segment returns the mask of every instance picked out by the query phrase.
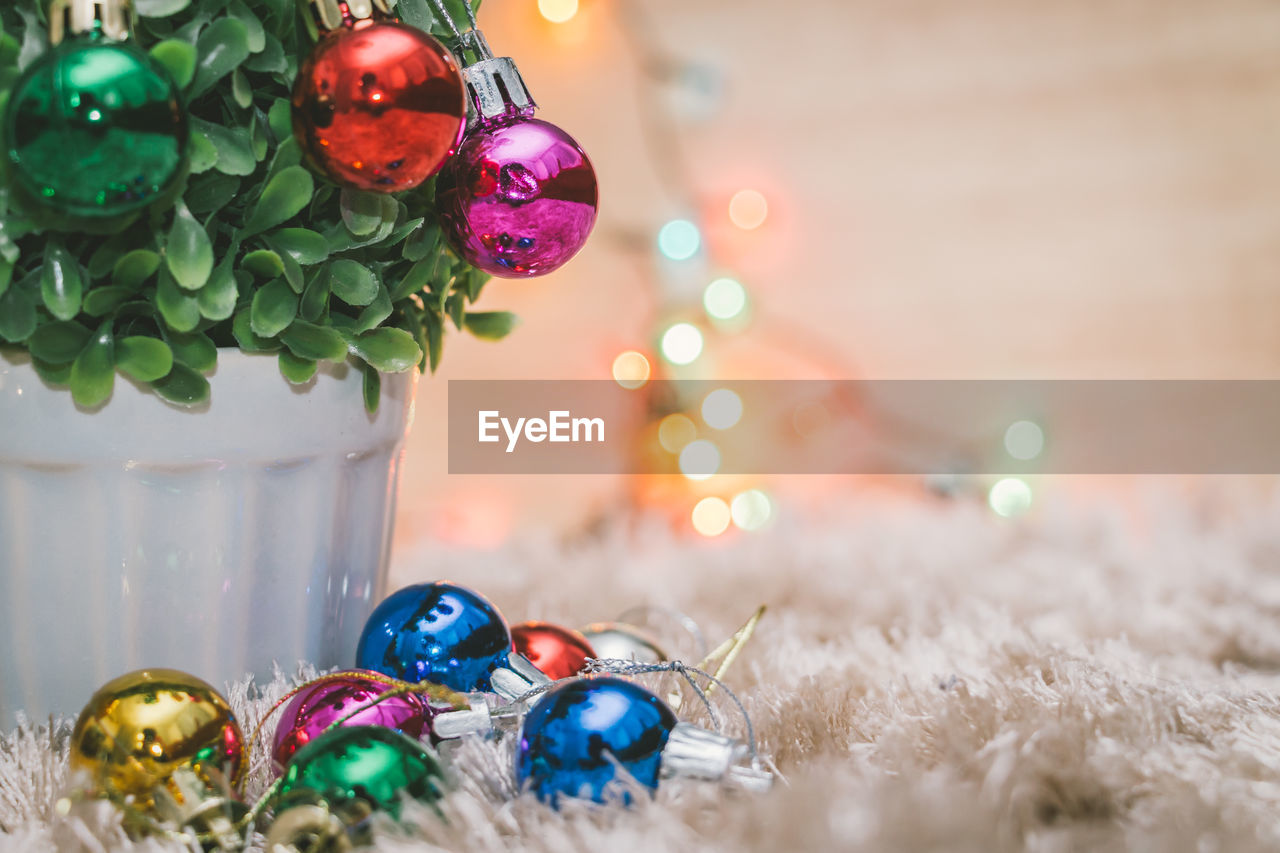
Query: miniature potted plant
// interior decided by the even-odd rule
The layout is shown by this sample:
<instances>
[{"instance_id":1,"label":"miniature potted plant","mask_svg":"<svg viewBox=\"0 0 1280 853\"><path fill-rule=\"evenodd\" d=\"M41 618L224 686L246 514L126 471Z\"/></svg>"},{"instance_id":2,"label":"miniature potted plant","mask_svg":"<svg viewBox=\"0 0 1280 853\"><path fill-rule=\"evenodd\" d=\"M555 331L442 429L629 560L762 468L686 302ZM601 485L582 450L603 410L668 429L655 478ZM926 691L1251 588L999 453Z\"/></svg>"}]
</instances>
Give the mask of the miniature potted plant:
<instances>
[{"instance_id":1,"label":"miniature potted plant","mask_svg":"<svg viewBox=\"0 0 1280 853\"><path fill-rule=\"evenodd\" d=\"M395 97L399 70L382 68L341 84L361 89L355 108L327 89L315 25L351 28L352 16L392 12L400 30L458 35L421 0L337 3L317 0L310 16L291 0L136 0L136 11L120 0L21 0L0 6L0 101L6 157L0 188L0 641L0 723L22 708L34 716L76 709L85 687L142 664L175 666L217 681L306 659L323 666L346 663L368 609L382 597L399 458L418 372L437 367L447 326L489 339L503 338L513 324L511 314L471 310L489 276L468 263L443 238L428 162L407 179L399 169L411 158L387 152L406 132L444 161L458 147L468 99L450 51L429 49L428 81L407 96L414 120L388 135L373 101ZM334 123L346 108L369 122L342 136ZM321 89L300 99L299 68ZM410 79L426 60L414 53Z\"/></svg>"}]
</instances>

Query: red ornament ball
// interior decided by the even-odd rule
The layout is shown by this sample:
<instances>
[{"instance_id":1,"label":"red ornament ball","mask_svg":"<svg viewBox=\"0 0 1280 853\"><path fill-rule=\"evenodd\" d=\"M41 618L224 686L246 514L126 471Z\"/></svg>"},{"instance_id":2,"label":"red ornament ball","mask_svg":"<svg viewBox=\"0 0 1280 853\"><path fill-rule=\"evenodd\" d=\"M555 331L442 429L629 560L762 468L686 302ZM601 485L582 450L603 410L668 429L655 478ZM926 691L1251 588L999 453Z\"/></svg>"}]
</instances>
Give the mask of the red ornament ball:
<instances>
[{"instance_id":1,"label":"red ornament ball","mask_svg":"<svg viewBox=\"0 0 1280 853\"><path fill-rule=\"evenodd\" d=\"M437 171L458 146L465 125L466 107L464 85L454 58L436 39L418 29L393 21L364 22L326 34L299 70L292 98L294 133L314 167L341 185L385 194L415 188Z\"/></svg>"},{"instance_id":2,"label":"red ornament ball","mask_svg":"<svg viewBox=\"0 0 1280 853\"><path fill-rule=\"evenodd\" d=\"M537 621L529 621L512 626L513 649L524 656L549 678L557 680L579 674L588 658L595 658L596 654L587 640L578 632L549 623Z\"/></svg>"}]
</instances>

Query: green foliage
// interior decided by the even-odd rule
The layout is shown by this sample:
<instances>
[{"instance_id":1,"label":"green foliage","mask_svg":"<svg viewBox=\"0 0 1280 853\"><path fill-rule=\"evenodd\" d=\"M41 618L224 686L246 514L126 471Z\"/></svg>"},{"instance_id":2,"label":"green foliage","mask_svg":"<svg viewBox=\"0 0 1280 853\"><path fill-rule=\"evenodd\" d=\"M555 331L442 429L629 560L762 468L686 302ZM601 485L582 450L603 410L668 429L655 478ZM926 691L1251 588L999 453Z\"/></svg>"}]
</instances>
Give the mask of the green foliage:
<instances>
[{"instance_id":1,"label":"green foliage","mask_svg":"<svg viewBox=\"0 0 1280 853\"><path fill-rule=\"evenodd\" d=\"M107 222L52 225L36 211L23 210L0 172L0 343L25 347L45 381L69 386L78 405L95 407L110 398L117 371L175 405L194 406L206 401L219 346L275 354L286 381L303 384L315 375L318 361L354 360L365 374L365 405L376 409L382 372L437 368L446 324L489 340L507 335L515 321L509 313L469 311L488 277L456 258L440 238L430 185L394 197L339 189L309 170L292 132L289 100L298 64L311 51L312 37L293 0L137 0L136 43L165 66L184 90L192 123L188 173L179 192L138 214ZM47 49L45 10L39 0L0 4L0 105L24 68ZM427 0L400 0L396 11L406 22L446 34ZM462 20L461 0L447 0L450 10Z\"/></svg>"}]
</instances>

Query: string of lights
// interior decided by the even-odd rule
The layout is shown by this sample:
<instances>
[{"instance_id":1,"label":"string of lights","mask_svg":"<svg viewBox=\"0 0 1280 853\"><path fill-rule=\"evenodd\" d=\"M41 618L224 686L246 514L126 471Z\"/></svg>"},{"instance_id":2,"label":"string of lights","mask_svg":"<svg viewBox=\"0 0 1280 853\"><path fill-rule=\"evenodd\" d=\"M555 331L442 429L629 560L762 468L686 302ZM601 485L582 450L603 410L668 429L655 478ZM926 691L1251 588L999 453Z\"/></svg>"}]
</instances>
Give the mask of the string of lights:
<instances>
[{"instance_id":1,"label":"string of lights","mask_svg":"<svg viewBox=\"0 0 1280 853\"><path fill-rule=\"evenodd\" d=\"M631 51L637 71L637 102L648 165L675 209L683 213L640 235L637 228L617 234L616 247L635 255L650 286L654 326L651 346L634 346L615 355L610 374L621 387L640 390L652 379L714 378L708 366L721 339L750 331L754 341L785 341L786 348L804 350L836 376L850 377L856 373L835 347L824 347L808 330L770 329L776 318L758 316L737 259L724 257L704 237L709 216L724 217L736 230L766 235L770 217L769 199L755 187L743 187L734 192L726 205L712 204L699 186L683 147L682 119L667 96L674 86L703 102L703 112L712 112L724 89L717 70L697 61L676 56L663 46L650 13L638 0L618 0L616 22ZM774 498L760 483L718 474L721 453L716 436L736 426L744 416L742 399L728 387L715 389L700 399L663 400L650 408L655 427L641 435L644 442L659 447L665 458L641 451L655 474L678 473L684 489L663 488L664 501L684 504L687 523L703 536L716 537L733 528L749 532L765 527L775 514ZM1033 491L1024 478L1005 477L984 488L987 503L997 515L1015 516L1029 509ZM1034 421L1019 421L1010 426L1003 443L1011 457L1023 460L1037 457L1045 444L1042 430ZM927 479L926 484L933 492L957 497L983 487L978 479L961 472ZM580 0L538 0L539 13L551 23L566 23L578 13ZM861 416L876 420L876 429L926 431L919 425L896 421L884 413L862 411ZM704 283L691 288L688 284L704 275Z\"/></svg>"}]
</instances>

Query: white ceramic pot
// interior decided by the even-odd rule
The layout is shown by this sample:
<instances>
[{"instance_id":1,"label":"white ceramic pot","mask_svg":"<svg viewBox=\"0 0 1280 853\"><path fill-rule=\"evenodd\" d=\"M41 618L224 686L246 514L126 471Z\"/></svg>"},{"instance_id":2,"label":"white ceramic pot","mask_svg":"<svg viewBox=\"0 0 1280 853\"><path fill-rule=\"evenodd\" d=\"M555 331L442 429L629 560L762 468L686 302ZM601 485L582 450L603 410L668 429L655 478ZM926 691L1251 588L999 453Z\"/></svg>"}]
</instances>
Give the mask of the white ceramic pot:
<instances>
[{"instance_id":1,"label":"white ceramic pot","mask_svg":"<svg viewBox=\"0 0 1280 853\"><path fill-rule=\"evenodd\" d=\"M76 409L68 391L45 386L21 352L0 352L0 727L9 728L20 709L33 719L78 712L98 684L143 665L179 668L219 685L251 673L269 677L275 662L288 669L302 659L324 666L351 663L363 621L384 592L400 456L412 412L417 372L382 377L381 406L373 417L363 408L361 371L348 365L326 365L308 386L292 387L280 375L275 357L221 350L209 404L196 412L175 408L118 376L111 401L94 413Z\"/></svg>"}]
</instances>

